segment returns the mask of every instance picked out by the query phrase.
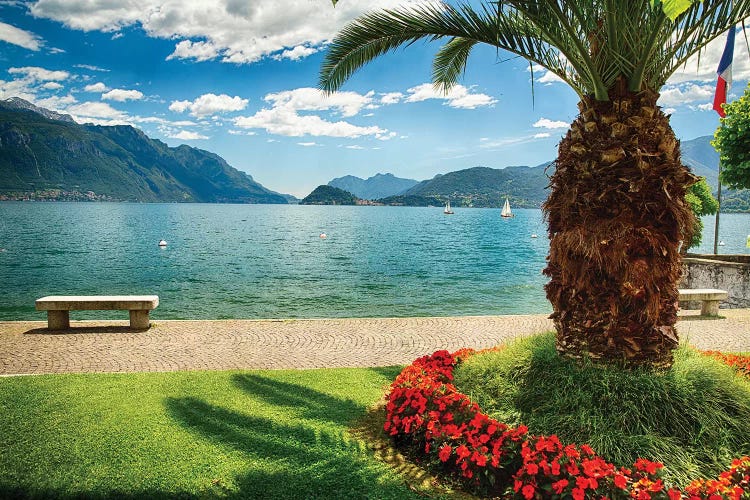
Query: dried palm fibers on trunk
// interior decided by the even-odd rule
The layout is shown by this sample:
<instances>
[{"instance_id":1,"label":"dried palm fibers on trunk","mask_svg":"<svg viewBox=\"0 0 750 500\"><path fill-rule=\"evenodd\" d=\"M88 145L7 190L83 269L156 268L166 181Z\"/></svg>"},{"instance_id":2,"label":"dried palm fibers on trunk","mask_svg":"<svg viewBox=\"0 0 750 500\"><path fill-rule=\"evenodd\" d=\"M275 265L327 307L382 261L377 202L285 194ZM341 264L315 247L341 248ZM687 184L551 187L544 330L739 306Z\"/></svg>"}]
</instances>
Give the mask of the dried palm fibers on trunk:
<instances>
[{"instance_id":1,"label":"dried palm fibers on trunk","mask_svg":"<svg viewBox=\"0 0 750 500\"><path fill-rule=\"evenodd\" d=\"M686 189L697 180L681 163L678 143L665 115L656 105L657 93L625 93L606 102L585 98L579 104L580 113L561 143L555 171L551 178L551 194L543 206L551 242L548 265L544 272L551 278L545 290L553 306L553 318L557 331L557 349L562 354L575 358L587 355L594 360L660 367L670 366L678 339L674 327L677 317L678 283L681 274L680 243L689 240L694 218L685 200Z\"/></svg>"}]
</instances>

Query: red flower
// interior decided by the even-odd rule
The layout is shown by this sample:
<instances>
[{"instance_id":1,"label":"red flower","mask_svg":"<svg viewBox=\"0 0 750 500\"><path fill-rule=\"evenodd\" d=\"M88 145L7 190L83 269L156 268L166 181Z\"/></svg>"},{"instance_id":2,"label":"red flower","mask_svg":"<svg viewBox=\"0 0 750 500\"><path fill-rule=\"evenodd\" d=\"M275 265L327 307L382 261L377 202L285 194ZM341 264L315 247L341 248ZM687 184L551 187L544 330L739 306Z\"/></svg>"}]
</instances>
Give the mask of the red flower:
<instances>
[{"instance_id":1,"label":"red flower","mask_svg":"<svg viewBox=\"0 0 750 500\"><path fill-rule=\"evenodd\" d=\"M616 473L614 477L614 484L616 487L624 490L627 486L627 480L626 476L620 473Z\"/></svg>"},{"instance_id":2,"label":"red flower","mask_svg":"<svg viewBox=\"0 0 750 500\"><path fill-rule=\"evenodd\" d=\"M583 489L578 488L574 488L572 491L572 495L574 500L583 500L585 497L585 493Z\"/></svg>"},{"instance_id":3,"label":"red flower","mask_svg":"<svg viewBox=\"0 0 750 500\"><path fill-rule=\"evenodd\" d=\"M536 475L538 472L538 467L536 464L532 463L527 463L524 468L527 474L531 475L532 476Z\"/></svg>"},{"instance_id":4,"label":"red flower","mask_svg":"<svg viewBox=\"0 0 750 500\"><path fill-rule=\"evenodd\" d=\"M667 491L667 492L669 499L670 500L679 500L683 497L680 491L676 489L672 488Z\"/></svg>"},{"instance_id":5,"label":"red flower","mask_svg":"<svg viewBox=\"0 0 750 500\"><path fill-rule=\"evenodd\" d=\"M567 479L562 479L552 484L552 487L554 492L559 495L560 494L564 491L567 486L568 486L569 482Z\"/></svg>"},{"instance_id":6,"label":"red flower","mask_svg":"<svg viewBox=\"0 0 750 500\"><path fill-rule=\"evenodd\" d=\"M524 497L526 500L530 500L534 497L535 493L535 489L533 485L525 485L522 489L522 493Z\"/></svg>"},{"instance_id":7,"label":"red flower","mask_svg":"<svg viewBox=\"0 0 750 500\"><path fill-rule=\"evenodd\" d=\"M663 464L658 462L654 462L644 459L640 458L635 462L634 466L636 470L642 471L652 475L656 473L659 469L663 468Z\"/></svg>"},{"instance_id":8,"label":"red flower","mask_svg":"<svg viewBox=\"0 0 750 500\"><path fill-rule=\"evenodd\" d=\"M442 446L439 451L439 458L442 462L446 462L450 457L452 452L452 448L451 446L446 444L447 445Z\"/></svg>"}]
</instances>

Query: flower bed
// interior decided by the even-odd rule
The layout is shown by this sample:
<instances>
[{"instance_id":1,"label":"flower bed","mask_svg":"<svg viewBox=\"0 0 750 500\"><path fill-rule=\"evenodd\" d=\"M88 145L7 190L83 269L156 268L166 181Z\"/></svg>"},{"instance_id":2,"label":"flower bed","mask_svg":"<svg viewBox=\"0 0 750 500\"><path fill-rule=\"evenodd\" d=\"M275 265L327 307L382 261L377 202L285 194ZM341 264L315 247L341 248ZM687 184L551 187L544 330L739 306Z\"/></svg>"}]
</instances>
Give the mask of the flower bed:
<instances>
[{"instance_id":1,"label":"flower bed","mask_svg":"<svg viewBox=\"0 0 750 500\"><path fill-rule=\"evenodd\" d=\"M484 414L478 406L452 384L454 368L463 360L477 352L465 349L452 354L447 351L438 351L431 355L420 358L403 370L393 383L388 394L384 430L394 438L399 445L412 448L431 465L458 479L469 489L483 495L506 496L530 500L535 498L612 499L735 499L750 499L750 457L743 457L732 462L731 468L714 480L694 480L683 490L666 487L660 478L662 464L639 458L631 468L618 468L597 455L588 445L564 444L555 436L537 436L530 434L524 425L513 428ZM722 355L721 359L748 375L750 357Z\"/></svg>"}]
</instances>

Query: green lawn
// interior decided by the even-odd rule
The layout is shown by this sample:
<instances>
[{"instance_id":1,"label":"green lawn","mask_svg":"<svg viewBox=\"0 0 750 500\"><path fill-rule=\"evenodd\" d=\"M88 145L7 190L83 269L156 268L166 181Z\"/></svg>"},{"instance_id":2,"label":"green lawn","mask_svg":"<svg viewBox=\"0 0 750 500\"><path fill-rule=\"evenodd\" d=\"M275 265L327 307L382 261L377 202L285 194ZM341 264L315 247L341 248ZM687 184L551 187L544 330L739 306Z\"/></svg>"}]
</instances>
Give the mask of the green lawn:
<instances>
[{"instance_id":1,"label":"green lawn","mask_svg":"<svg viewBox=\"0 0 750 500\"><path fill-rule=\"evenodd\" d=\"M400 368L287 371L205 372L63 375L0 378L0 498L217 498L416 498L398 474L375 458L364 442L352 436L348 430L352 422L365 415L368 407L380 399Z\"/></svg>"}]
</instances>

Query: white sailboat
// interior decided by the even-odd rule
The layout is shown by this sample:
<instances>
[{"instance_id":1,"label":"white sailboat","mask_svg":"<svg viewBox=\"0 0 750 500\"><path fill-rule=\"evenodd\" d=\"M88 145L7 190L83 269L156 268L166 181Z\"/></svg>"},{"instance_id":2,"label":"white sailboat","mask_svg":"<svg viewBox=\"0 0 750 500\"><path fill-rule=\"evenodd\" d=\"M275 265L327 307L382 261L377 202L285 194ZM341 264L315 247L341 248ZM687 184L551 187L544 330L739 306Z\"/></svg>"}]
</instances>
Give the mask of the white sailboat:
<instances>
[{"instance_id":1,"label":"white sailboat","mask_svg":"<svg viewBox=\"0 0 750 500\"><path fill-rule=\"evenodd\" d=\"M444 214L448 215L449 214L454 214L454 213L451 208L450 201L448 201L445 206L444 210Z\"/></svg>"},{"instance_id":2,"label":"white sailboat","mask_svg":"<svg viewBox=\"0 0 750 500\"><path fill-rule=\"evenodd\" d=\"M514 217L514 215L511 210L508 198L506 196L505 202L503 208L501 212L501 216L505 218L509 218Z\"/></svg>"}]
</instances>

